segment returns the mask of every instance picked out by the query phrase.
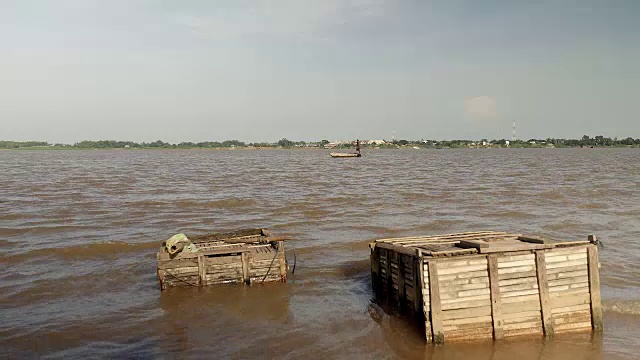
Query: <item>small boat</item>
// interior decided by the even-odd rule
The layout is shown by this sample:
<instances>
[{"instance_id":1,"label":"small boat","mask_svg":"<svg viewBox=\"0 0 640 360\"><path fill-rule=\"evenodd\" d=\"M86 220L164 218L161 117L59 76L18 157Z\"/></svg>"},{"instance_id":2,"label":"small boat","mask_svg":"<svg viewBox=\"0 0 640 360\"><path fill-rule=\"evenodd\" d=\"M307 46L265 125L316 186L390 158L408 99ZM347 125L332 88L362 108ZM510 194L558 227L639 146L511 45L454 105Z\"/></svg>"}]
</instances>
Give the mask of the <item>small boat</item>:
<instances>
[{"instance_id":1,"label":"small boat","mask_svg":"<svg viewBox=\"0 0 640 360\"><path fill-rule=\"evenodd\" d=\"M347 158L359 157L363 156L359 153L332 153L334 152L330 153L330 156L334 158Z\"/></svg>"},{"instance_id":2,"label":"small boat","mask_svg":"<svg viewBox=\"0 0 640 360\"><path fill-rule=\"evenodd\" d=\"M334 158L346 158L361 157L360 145L359 138L356 142L356 152L354 153L345 153L339 152L341 153L337 153L333 152L329 155Z\"/></svg>"}]
</instances>

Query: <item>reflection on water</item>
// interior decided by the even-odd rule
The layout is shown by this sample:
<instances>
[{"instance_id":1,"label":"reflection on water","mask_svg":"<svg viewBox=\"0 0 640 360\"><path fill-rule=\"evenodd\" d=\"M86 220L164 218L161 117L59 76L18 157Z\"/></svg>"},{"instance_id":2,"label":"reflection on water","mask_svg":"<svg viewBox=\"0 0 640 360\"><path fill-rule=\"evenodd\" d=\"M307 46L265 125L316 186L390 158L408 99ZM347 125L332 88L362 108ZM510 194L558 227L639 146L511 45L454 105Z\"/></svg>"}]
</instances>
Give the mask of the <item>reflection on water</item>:
<instances>
[{"instance_id":1,"label":"reflection on water","mask_svg":"<svg viewBox=\"0 0 640 360\"><path fill-rule=\"evenodd\" d=\"M640 320L640 205L640 152L635 149L517 149L471 150L374 150L357 159L331 159L325 151L84 151L52 152L6 151L0 153L0 258L0 356L26 357L41 353L56 358L97 356L104 357L350 358L501 359L636 358L640 345L635 336ZM601 338L585 334L564 334L548 341L542 338L512 339L498 342L454 343L439 347L425 346L419 324L372 308L367 244L374 238L487 229L532 233L566 239L582 239L594 232L605 244L600 254L605 331ZM286 285L270 284L265 286L176 289L160 293L155 275L155 253L161 240L177 232L195 233L267 226L277 233L294 237L286 252L291 262L294 247L298 266Z\"/></svg>"}]
</instances>

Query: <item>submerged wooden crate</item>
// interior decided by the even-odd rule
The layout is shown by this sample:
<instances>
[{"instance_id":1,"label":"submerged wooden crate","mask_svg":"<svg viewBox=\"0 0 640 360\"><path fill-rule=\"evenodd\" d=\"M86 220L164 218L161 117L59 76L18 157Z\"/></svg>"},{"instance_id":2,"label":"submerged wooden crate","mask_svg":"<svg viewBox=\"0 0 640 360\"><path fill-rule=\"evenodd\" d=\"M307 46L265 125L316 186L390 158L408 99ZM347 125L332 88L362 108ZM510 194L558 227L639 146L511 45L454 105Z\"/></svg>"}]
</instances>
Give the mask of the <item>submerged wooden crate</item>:
<instances>
[{"instance_id":1,"label":"submerged wooden crate","mask_svg":"<svg viewBox=\"0 0 640 360\"><path fill-rule=\"evenodd\" d=\"M559 332L602 330L602 313L600 295L598 258L595 236L583 241L564 242L501 232L483 231L433 236L381 239L370 244L373 286L377 297L424 321L427 342L441 343L452 340L488 338L499 339L505 337L529 334L552 335Z\"/></svg>"},{"instance_id":2,"label":"submerged wooden crate","mask_svg":"<svg viewBox=\"0 0 640 360\"><path fill-rule=\"evenodd\" d=\"M249 229L226 233L218 233L187 237L196 247L198 252L181 252L172 256L162 246L157 255L157 274L161 289L164 290L171 286L204 286L228 283L242 283L246 284L279 281L286 282L287 266L284 250L284 237L273 237L267 229Z\"/></svg>"}]
</instances>

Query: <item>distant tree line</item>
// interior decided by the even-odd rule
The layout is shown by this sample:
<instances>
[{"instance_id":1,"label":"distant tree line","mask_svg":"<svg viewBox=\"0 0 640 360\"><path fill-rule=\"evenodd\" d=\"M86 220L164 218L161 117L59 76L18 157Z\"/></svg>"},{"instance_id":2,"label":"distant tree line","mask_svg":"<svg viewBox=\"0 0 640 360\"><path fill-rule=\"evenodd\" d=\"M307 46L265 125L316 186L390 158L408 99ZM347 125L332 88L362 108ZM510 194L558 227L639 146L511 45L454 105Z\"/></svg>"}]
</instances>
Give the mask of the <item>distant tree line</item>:
<instances>
[{"instance_id":1,"label":"distant tree line","mask_svg":"<svg viewBox=\"0 0 640 360\"><path fill-rule=\"evenodd\" d=\"M247 143L237 140L194 142L182 142L173 144L159 140L152 142L142 142L106 140L92 141L82 141L71 144L56 143L52 144L45 141L0 141L0 148L5 149L34 148L44 147L57 148L98 149L145 148L176 148L180 149L201 148L280 147L284 148L303 147L322 147L329 144L329 140L323 140L316 142L294 141L284 138L274 143ZM479 140L396 140L388 141L383 144L368 144L363 142L362 146L389 148L394 148L408 146L417 146L431 148L453 148L475 146L506 146L508 142L511 147L539 147L543 146L566 147L640 147L640 138L629 137L622 139L599 136L591 137L585 135L579 139L558 139L554 138L521 140L496 139L492 140L483 139ZM341 143L337 147L347 148L355 146L351 143Z\"/></svg>"}]
</instances>

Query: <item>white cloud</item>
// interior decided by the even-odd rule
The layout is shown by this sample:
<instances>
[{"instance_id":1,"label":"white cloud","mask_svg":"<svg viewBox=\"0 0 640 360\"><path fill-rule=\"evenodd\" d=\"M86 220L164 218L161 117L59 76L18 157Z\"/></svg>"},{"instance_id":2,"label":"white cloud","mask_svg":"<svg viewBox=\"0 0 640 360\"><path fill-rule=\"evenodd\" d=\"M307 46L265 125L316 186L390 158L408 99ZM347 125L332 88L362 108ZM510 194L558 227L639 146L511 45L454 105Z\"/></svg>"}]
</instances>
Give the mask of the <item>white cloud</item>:
<instances>
[{"instance_id":1,"label":"white cloud","mask_svg":"<svg viewBox=\"0 0 640 360\"><path fill-rule=\"evenodd\" d=\"M496 100L492 97L488 96L478 96L465 99L464 104L464 109L466 114L475 119L479 119L483 120L496 118L497 114Z\"/></svg>"}]
</instances>

